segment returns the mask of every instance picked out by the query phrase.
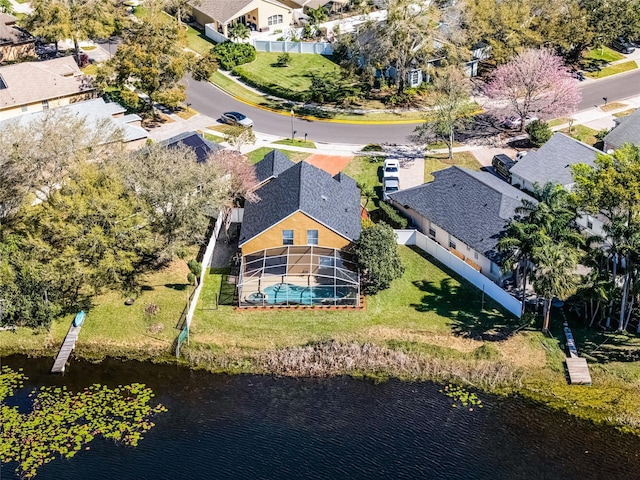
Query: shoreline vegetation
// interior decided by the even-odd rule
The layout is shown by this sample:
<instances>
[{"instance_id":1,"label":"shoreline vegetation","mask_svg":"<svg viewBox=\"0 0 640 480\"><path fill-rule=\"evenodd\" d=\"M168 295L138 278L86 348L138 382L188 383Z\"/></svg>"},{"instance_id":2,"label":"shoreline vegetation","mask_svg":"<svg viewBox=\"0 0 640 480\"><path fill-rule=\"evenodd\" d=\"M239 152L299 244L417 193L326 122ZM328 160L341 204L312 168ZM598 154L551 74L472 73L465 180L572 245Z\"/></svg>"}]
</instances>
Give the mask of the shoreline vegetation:
<instances>
[{"instance_id":1,"label":"shoreline vegetation","mask_svg":"<svg viewBox=\"0 0 640 480\"><path fill-rule=\"evenodd\" d=\"M186 278L187 267L179 260L160 273L165 280L150 275L141 296L133 306L124 306L116 294L105 294L89 312L73 357L96 363L107 357L180 365L214 373L314 377L345 375L382 381L392 377L407 381L433 381L444 384L451 383L498 395L516 395L595 423L612 425L624 432L640 435L640 413L636 406L640 390L640 369L627 359L598 364L590 359L593 387L567 385L563 362L563 340L560 319L555 319L552 338L542 335L528 315L522 322L499 310L491 300L418 250L402 247L401 254L407 271L389 289L367 299L367 310L354 312L302 310L245 312L228 305L211 306L211 297L225 289L224 272L210 272L190 335L190 345L181 347L182 358L176 361L173 348L178 331L175 326L190 287L179 278ZM25 328L0 332L0 354L54 357L72 319L72 315L54 321L49 330L32 330ZM155 299L159 306L159 316L151 318L143 311ZM587 343L579 329L576 333L579 348ZM170 298L163 303L157 300L168 293ZM630 343L636 337L625 337Z\"/></svg>"}]
</instances>

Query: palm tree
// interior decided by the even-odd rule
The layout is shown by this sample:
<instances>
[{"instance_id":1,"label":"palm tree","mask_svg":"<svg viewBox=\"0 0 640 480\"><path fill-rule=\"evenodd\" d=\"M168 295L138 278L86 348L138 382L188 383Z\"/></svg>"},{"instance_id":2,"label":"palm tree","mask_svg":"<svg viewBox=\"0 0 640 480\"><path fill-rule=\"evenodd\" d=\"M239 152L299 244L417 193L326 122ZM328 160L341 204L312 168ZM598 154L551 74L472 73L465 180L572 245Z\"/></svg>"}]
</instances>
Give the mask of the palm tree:
<instances>
[{"instance_id":1,"label":"palm tree","mask_svg":"<svg viewBox=\"0 0 640 480\"><path fill-rule=\"evenodd\" d=\"M233 23L228 29L228 36L231 41L241 40L245 40L249 39L250 35L250 31L244 24L240 23Z\"/></svg>"},{"instance_id":2,"label":"palm tree","mask_svg":"<svg viewBox=\"0 0 640 480\"><path fill-rule=\"evenodd\" d=\"M533 286L537 294L543 297L544 303L544 318L542 331L548 334L551 304L554 298L565 299L574 292L578 282L577 276L574 272L578 263L578 250L573 246L567 243L547 242L541 246L535 248L533 252L533 260L536 265L536 269L533 275Z\"/></svg>"}]
</instances>

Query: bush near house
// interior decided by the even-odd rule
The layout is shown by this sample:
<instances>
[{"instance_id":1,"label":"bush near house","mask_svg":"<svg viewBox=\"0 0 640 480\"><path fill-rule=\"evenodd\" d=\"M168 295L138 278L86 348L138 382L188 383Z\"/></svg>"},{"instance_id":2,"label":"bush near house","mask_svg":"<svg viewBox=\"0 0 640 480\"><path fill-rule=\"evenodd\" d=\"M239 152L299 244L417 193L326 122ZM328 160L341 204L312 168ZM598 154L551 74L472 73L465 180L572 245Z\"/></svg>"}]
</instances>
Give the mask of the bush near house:
<instances>
[{"instance_id":1,"label":"bush near house","mask_svg":"<svg viewBox=\"0 0 640 480\"><path fill-rule=\"evenodd\" d=\"M526 126L526 131L529 136L531 144L535 147L540 147L550 139L553 133L548 123L539 120L535 120Z\"/></svg>"},{"instance_id":2,"label":"bush near house","mask_svg":"<svg viewBox=\"0 0 640 480\"><path fill-rule=\"evenodd\" d=\"M211 51L216 57L221 68L228 71L233 70L236 66L251 62L253 62L256 58L256 50L252 45L232 42L228 41L215 46Z\"/></svg>"}]
</instances>

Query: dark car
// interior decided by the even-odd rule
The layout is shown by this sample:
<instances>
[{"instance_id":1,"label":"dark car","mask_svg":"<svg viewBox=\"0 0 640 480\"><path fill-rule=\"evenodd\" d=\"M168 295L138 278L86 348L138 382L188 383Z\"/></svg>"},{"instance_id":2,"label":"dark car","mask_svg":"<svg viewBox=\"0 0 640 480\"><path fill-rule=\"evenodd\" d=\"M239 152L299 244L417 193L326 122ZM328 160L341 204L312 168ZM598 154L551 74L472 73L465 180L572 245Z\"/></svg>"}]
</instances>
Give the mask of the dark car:
<instances>
[{"instance_id":1,"label":"dark car","mask_svg":"<svg viewBox=\"0 0 640 480\"><path fill-rule=\"evenodd\" d=\"M626 54L630 54L634 52L635 48L633 44L621 37L619 37L611 42L611 48L621 53Z\"/></svg>"},{"instance_id":2,"label":"dark car","mask_svg":"<svg viewBox=\"0 0 640 480\"><path fill-rule=\"evenodd\" d=\"M238 125L244 127L253 127L253 121L249 118L242 114L238 112L226 112L221 115L222 122L233 125Z\"/></svg>"},{"instance_id":3,"label":"dark car","mask_svg":"<svg viewBox=\"0 0 640 480\"><path fill-rule=\"evenodd\" d=\"M505 154L498 154L493 157L492 161L492 165L495 173L506 180L510 182L511 180L511 175L510 170L515 164L514 160Z\"/></svg>"}]
</instances>

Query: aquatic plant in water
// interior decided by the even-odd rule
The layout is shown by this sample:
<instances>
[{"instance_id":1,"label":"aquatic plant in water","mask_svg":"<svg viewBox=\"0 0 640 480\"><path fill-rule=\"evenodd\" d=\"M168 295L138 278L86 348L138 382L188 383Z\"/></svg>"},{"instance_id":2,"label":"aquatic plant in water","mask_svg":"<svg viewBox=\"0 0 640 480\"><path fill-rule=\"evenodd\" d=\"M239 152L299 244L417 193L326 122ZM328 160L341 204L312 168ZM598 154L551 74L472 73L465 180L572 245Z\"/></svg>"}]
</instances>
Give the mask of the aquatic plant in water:
<instances>
[{"instance_id":1,"label":"aquatic plant in water","mask_svg":"<svg viewBox=\"0 0 640 480\"><path fill-rule=\"evenodd\" d=\"M464 407L468 407L471 412L476 405L479 408L483 408L482 402L475 393L469 392L465 387L450 384L438 391L441 393L454 400L452 407L458 407L458 403Z\"/></svg>"},{"instance_id":2,"label":"aquatic plant in water","mask_svg":"<svg viewBox=\"0 0 640 480\"><path fill-rule=\"evenodd\" d=\"M111 389L97 384L73 394L64 387L43 387L31 393L32 410L22 414L17 407L6 405L5 399L11 397L17 389L21 388L26 377L22 372L3 367L0 371L0 417L2 421L0 428L0 458L3 463L17 462L16 472L20 478L34 478L41 467L58 457L70 458L83 449L88 450L87 444L96 437L101 436L126 446L136 446L143 437L143 433L155 426L151 420L152 416L167 409L160 404L151 407L150 403L154 395L151 389L142 384L131 384Z\"/></svg>"}]
</instances>

